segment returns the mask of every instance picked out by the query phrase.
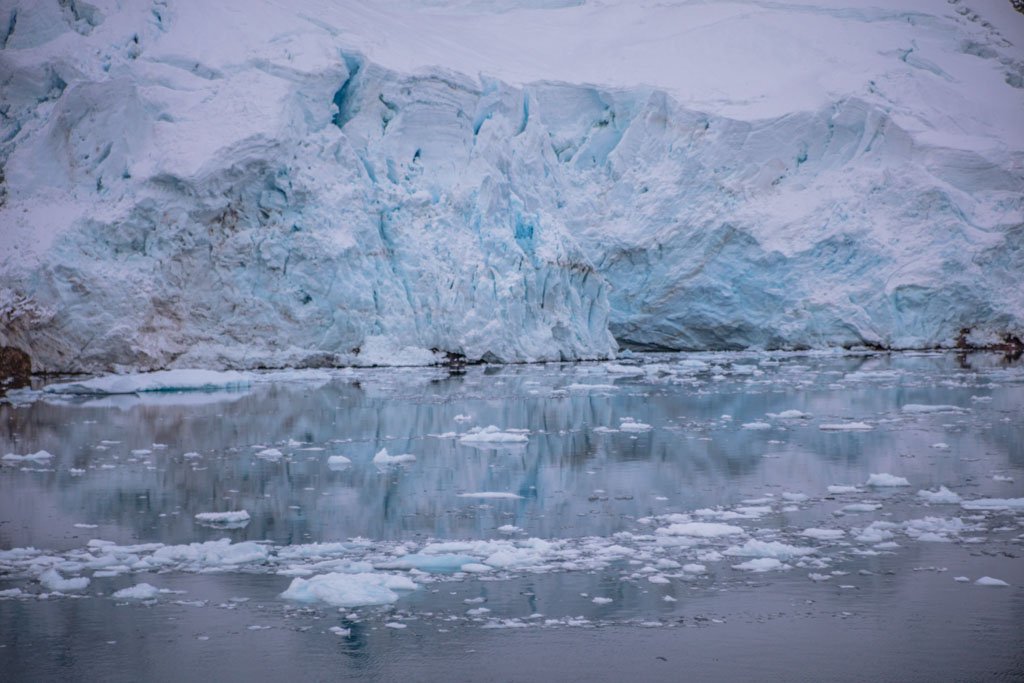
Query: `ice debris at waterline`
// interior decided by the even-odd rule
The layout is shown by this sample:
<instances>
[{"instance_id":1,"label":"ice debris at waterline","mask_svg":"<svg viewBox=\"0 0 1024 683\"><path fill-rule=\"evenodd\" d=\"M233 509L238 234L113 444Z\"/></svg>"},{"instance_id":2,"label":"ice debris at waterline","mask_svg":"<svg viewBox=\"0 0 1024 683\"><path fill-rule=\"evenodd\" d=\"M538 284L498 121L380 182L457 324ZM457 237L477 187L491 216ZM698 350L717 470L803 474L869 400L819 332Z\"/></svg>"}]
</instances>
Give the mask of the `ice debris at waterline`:
<instances>
[{"instance_id":1,"label":"ice debris at waterline","mask_svg":"<svg viewBox=\"0 0 1024 683\"><path fill-rule=\"evenodd\" d=\"M292 582L280 596L287 600L345 607L391 604L408 592L436 582L463 582L482 574L499 581L523 574L616 571L619 581L669 586L700 581L706 585L729 580L729 572L768 573L798 568L820 574L825 570L835 571L865 555L900 552L900 545L892 541L963 543L983 541L1006 524L998 515L970 519L929 515L900 521L891 517L827 528L781 529L763 525L783 507L797 502L807 510L830 500L802 495L799 501L784 500L756 506L743 504L730 508L658 515L636 520L636 528L606 537L595 536L553 539L507 537L516 527L496 529L506 538L476 540L376 541L358 537L347 541L284 545L247 541L233 543L228 539L179 545L148 543L122 545L94 538L82 548L60 551L20 548L0 551L0 577L18 585L5 589L0 598L21 599L41 597L25 579L34 579L53 596L85 589L93 579L119 581L120 577L158 572L255 572L290 577ZM114 599L154 600L167 591L144 583L115 591ZM1024 507L1022 500L978 499L976 509L1019 513ZM464 498L521 500L520 495L502 492L459 493ZM244 520L249 514L240 511L233 513L199 513L196 520ZM700 521L709 516L735 520L734 524ZM917 495L905 497L905 502L937 502Z\"/></svg>"},{"instance_id":2,"label":"ice debris at waterline","mask_svg":"<svg viewBox=\"0 0 1024 683\"><path fill-rule=\"evenodd\" d=\"M610 357L617 341L651 349L766 348L878 345L898 348L999 343L1024 329L1020 221L1024 183L1019 17L1006 1L956 9L931 2L772 4L751 12L746 5L626 2L578 3L388 3L245 0L175 4L172 11L103 0L72 10L59 3L11 0L0 33L2 194L0 198L0 344L29 350L37 371L422 364L454 359L516 361Z\"/></svg>"}]
</instances>

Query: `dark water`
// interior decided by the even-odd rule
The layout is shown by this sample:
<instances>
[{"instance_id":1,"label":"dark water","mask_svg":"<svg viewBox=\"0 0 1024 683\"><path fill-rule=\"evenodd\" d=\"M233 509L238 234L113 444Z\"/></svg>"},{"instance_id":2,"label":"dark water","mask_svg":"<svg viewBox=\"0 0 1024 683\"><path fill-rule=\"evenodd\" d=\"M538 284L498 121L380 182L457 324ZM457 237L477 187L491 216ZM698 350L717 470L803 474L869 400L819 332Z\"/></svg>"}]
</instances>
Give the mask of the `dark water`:
<instances>
[{"instance_id":1,"label":"dark water","mask_svg":"<svg viewBox=\"0 0 1024 683\"><path fill-rule=\"evenodd\" d=\"M48 461L7 461L0 471L0 552L0 591L21 590L0 599L0 678L7 680L264 680L276 678L401 680L1020 680L1024 675L1024 511L1012 501L1024 497L1024 369L989 355L903 354L856 356L648 356L639 367L593 364L470 368L464 375L438 370L372 370L336 373L330 381L257 383L246 391L49 400L0 405L0 454L53 453ZM359 569L411 578L420 589L400 592L394 603L358 607L282 599L293 579ZM526 444L480 448L449 435L488 425L528 431ZM260 551L249 560L183 552L179 546L221 539ZM213 528L196 523L196 513L244 510L252 517L242 529ZM454 567L408 565L408 558L436 558L436 541L465 541ZM665 530L677 523L729 525L740 529L721 536L676 535ZM753 541L804 549L805 555L733 554ZM143 582L167 591L147 600L116 599L112 592ZM52 567L64 578L88 577L87 588L55 590L40 578ZM931 504L917 493L943 485L967 503ZM370 462L379 449L416 455L415 462L386 466ZM870 487L864 483L877 472L906 478L910 486ZM776 558L780 566L756 573L735 566L756 559ZM864 422L869 431L830 431L820 425ZM616 431L625 417L649 425L650 430ZM1005 506L969 509L976 499L1010 499ZM983 575L1001 579L1006 588L974 585ZM512 493L516 498L471 498L460 493ZM858 485L856 492L831 494L828 485ZM351 465L328 466L330 455L346 455ZM271 446L283 454L274 460L255 455ZM791 409L807 417L766 417ZM457 571L468 560L481 572Z\"/></svg>"}]
</instances>

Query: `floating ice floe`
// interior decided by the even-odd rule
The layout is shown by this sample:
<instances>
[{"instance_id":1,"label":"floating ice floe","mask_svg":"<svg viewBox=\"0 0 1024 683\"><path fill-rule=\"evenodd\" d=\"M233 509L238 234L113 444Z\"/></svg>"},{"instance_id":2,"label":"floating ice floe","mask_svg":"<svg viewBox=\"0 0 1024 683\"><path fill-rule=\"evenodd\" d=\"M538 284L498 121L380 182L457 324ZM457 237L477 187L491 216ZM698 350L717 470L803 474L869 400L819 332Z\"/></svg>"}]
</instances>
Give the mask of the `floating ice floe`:
<instances>
[{"instance_id":1,"label":"floating ice floe","mask_svg":"<svg viewBox=\"0 0 1024 683\"><path fill-rule=\"evenodd\" d=\"M875 473L870 475L865 485L873 487L899 487L910 486L909 481L905 478L886 473Z\"/></svg>"},{"instance_id":2,"label":"floating ice floe","mask_svg":"<svg viewBox=\"0 0 1024 683\"><path fill-rule=\"evenodd\" d=\"M986 510L990 511L1001 510L1024 510L1024 498L1009 499L987 498L961 502L961 508L968 510Z\"/></svg>"},{"instance_id":3,"label":"floating ice floe","mask_svg":"<svg viewBox=\"0 0 1024 683\"><path fill-rule=\"evenodd\" d=\"M779 413L768 413L766 417L777 419L791 420L798 419L808 419L812 417L812 415L798 410L792 409L790 410L786 410Z\"/></svg>"},{"instance_id":4,"label":"floating ice floe","mask_svg":"<svg viewBox=\"0 0 1024 683\"><path fill-rule=\"evenodd\" d=\"M39 580L42 585L49 590L61 592L83 590L90 584L90 579L86 577L65 578L55 569L50 568L40 575Z\"/></svg>"},{"instance_id":5,"label":"floating ice floe","mask_svg":"<svg viewBox=\"0 0 1024 683\"><path fill-rule=\"evenodd\" d=\"M617 390L617 386L610 384L595 384L573 383L564 387L565 390L572 392L584 392L588 391L601 392L608 392Z\"/></svg>"},{"instance_id":6,"label":"floating ice floe","mask_svg":"<svg viewBox=\"0 0 1024 683\"><path fill-rule=\"evenodd\" d=\"M829 494L844 494L860 492L860 488L852 485L831 485L826 488Z\"/></svg>"},{"instance_id":7,"label":"floating ice floe","mask_svg":"<svg viewBox=\"0 0 1024 683\"><path fill-rule=\"evenodd\" d=\"M917 491L917 496L927 502L933 504L959 504L962 500L961 496L941 485L937 491L921 490Z\"/></svg>"},{"instance_id":8,"label":"floating ice floe","mask_svg":"<svg viewBox=\"0 0 1024 683\"><path fill-rule=\"evenodd\" d=\"M315 576L309 579L295 578L287 589L279 596L284 599L307 603L321 602L338 607L356 607L389 604L398 600L400 592L417 590L418 585L408 577L382 573L339 573L334 572Z\"/></svg>"},{"instance_id":9,"label":"floating ice floe","mask_svg":"<svg viewBox=\"0 0 1024 683\"><path fill-rule=\"evenodd\" d=\"M372 462L378 465L384 465L408 463L416 460L416 456L412 454L406 454L390 455L385 447L375 454Z\"/></svg>"},{"instance_id":10,"label":"floating ice floe","mask_svg":"<svg viewBox=\"0 0 1024 683\"><path fill-rule=\"evenodd\" d=\"M1002 580L987 576L984 576L975 581L974 584L979 586L996 587L1008 587L1010 584Z\"/></svg>"},{"instance_id":11,"label":"floating ice floe","mask_svg":"<svg viewBox=\"0 0 1024 683\"><path fill-rule=\"evenodd\" d=\"M649 424L637 421L631 417L625 417L620 420L619 430L623 432L645 432L651 430L652 426Z\"/></svg>"},{"instance_id":12,"label":"floating ice floe","mask_svg":"<svg viewBox=\"0 0 1024 683\"><path fill-rule=\"evenodd\" d=\"M12 462L24 462L28 461L37 462L44 462L53 459L54 455L44 450L41 450L31 454L20 455L11 453L6 454L2 458L3 461Z\"/></svg>"},{"instance_id":13,"label":"floating ice floe","mask_svg":"<svg viewBox=\"0 0 1024 683\"><path fill-rule=\"evenodd\" d=\"M762 422L752 422L748 423L743 423L741 426L742 429L751 430L767 430L772 428L772 425L770 423Z\"/></svg>"},{"instance_id":14,"label":"floating ice floe","mask_svg":"<svg viewBox=\"0 0 1024 683\"><path fill-rule=\"evenodd\" d=\"M156 598L162 591L148 583L140 583L130 587L119 590L113 593L112 597L116 599L149 600Z\"/></svg>"},{"instance_id":15,"label":"floating ice floe","mask_svg":"<svg viewBox=\"0 0 1024 683\"><path fill-rule=\"evenodd\" d=\"M948 518L926 517L921 519L909 520L902 525L906 534L917 541L930 542L952 542L963 532L971 530L970 526L966 524L959 518Z\"/></svg>"},{"instance_id":16,"label":"floating ice floe","mask_svg":"<svg viewBox=\"0 0 1024 683\"><path fill-rule=\"evenodd\" d=\"M460 437L460 442L467 444L491 444L495 443L512 444L520 444L528 442L528 436L520 431L508 430L504 431L493 425L482 428L474 428Z\"/></svg>"},{"instance_id":17,"label":"floating ice floe","mask_svg":"<svg viewBox=\"0 0 1024 683\"><path fill-rule=\"evenodd\" d=\"M458 494L458 497L463 498L488 499L521 499L524 497L517 494L506 492L471 492Z\"/></svg>"},{"instance_id":18,"label":"floating ice floe","mask_svg":"<svg viewBox=\"0 0 1024 683\"><path fill-rule=\"evenodd\" d=\"M255 455L260 458L268 460L277 460L284 456L282 451L276 448L267 448L257 452Z\"/></svg>"},{"instance_id":19,"label":"floating ice floe","mask_svg":"<svg viewBox=\"0 0 1024 683\"><path fill-rule=\"evenodd\" d=\"M740 527L721 523L703 522L683 522L656 529L657 534L672 536L688 536L704 538L712 538L725 536L746 534L745 530Z\"/></svg>"},{"instance_id":20,"label":"floating ice floe","mask_svg":"<svg viewBox=\"0 0 1024 683\"><path fill-rule=\"evenodd\" d=\"M927 414L949 412L964 412L965 409L952 405L936 405L914 404L906 404L901 409L902 412L908 414Z\"/></svg>"},{"instance_id":21,"label":"floating ice floe","mask_svg":"<svg viewBox=\"0 0 1024 683\"><path fill-rule=\"evenodd\" d=\"M846 531L836 529L809 528L802 531L800 535L818 540L835 540L845 537Z\"/></svg>"},{"instance_id":22,"label":"floating ice floe","mask_svg":"<svg viewBox=\"0 0 1024 683\"><path fill-rule=\"evenodd\" d=\"M732 566L733 569L758 573L777 570L788 569L789 566L774 558L763 557L754 559L738 564Z\"/></svg>"},{"instance_id":23,"label":"floating ice floe","mask_svg":"<svg viewBox=\"0 0 1024 683\"><path fill-rule=\"evenodd\" d=\"M741 546L731 546L724 551L724 555L740 557L771 558L785 560L801 557L815 553L815 549L810 547L793 546L779 541L763 541L755 539L749 539Z\"/></svg>"},{"instance_id":24,"label":"floating ice floe","mask_svg":"<svg viewBox=\"0 0 1024 683\"><path fill-rule=\"evenodd\" d=\"M874 503L863 502L861 503L854 503L843 506L842 512L857 513L872 512L881 509L882 505Z\"/></svg>"},{"instance_id":25,"label":"floating ice floe","mask_svg":"<svg viewBox=\"0 0 1024 683\"><path fill-rule=\"evenodd\" d=\"M938 450L949 450L950 446L943 442L938 442L933 444L932 444L931 448Z\"/></svg>"},{"instance_id":26,"label":"floating ice floe","mask_svg":"<svg viewBox=\"0 0 1024 683\"><path fill-rule=\"evenodd\" d=\"M818 429L825 431L868 431L873 430L873 426L864 422L856 421L855 422L833 423L820 424Z\"/></svg>"},{"instance_id":27,"label":"floating ice floe","mask_svg":"<svg viewBox=\"0 0 1024 683\"><path fill-rule=\"evenodd\" d=\"M97 395L133 394L148 392L196 391L208 391L220 389L236 389L248 387L252 381L252 374L232 371L219 371L199 369L180 369L122 375L108 375L78 382L54 384L44 387L43 392L52 394Z\"/></svg>"},{"instance_id":28,"label":"floating ice floe","mask_svg":"<svg viewBox=\"0 0 1024 683\"><path fill-rule=\"evenodd\" d=\"M241 528L247 526L250 521L250 515L245 509L240 511L222 512L211 512L199 513L195 515L195 519L200 523L221 528Z\"/></svg>"},{"instance_id":29,"label":"floating ice floe","mask_svg":"<svg viewBox=\"0 0 1024 683\"><path fill-rule=\"evenodd\" d=\"M341 469L351 464L351 460L345 456L341 455L332 455L327 458L326 465L331 469Z\"/></svg>"}]
</instances>

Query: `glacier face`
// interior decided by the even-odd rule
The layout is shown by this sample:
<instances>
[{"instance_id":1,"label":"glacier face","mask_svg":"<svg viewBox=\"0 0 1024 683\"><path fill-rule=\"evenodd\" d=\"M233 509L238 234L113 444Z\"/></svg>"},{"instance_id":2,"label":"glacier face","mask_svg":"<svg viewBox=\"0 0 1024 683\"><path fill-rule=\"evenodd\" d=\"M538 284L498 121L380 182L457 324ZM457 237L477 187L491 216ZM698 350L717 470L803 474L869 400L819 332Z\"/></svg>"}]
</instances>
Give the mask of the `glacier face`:
<instances>
[{"instance_id":1,"label":"glacier face","mask_svg":"<svg viewBox=\"0 0 1024 683\"><path fill-rule=\"evenodd\" d=\"M1 0L1 160L0 343L28 349L37 369L73 371L208 367L424 363L452 354L507 361L607 357L620 342L647 348L683 349L855 345L918 347L950 343L965 326L981 341L1024 330L1024 301L1017 283L1024 269L1024 133L1006 125L1006 111L1023 106L1021 49L984 19L945 8L948 15L809 5L725 17L748 29L809 15L839 28L883 27L869 61L848 68L786 112L777 96L716 102L687 95L659 69L641 70L630 87L617 87L629 75L609 70L609 86L543 80L587 80L561 62L537 65L485 30L495 15L527 32L541 16L571 22L575 12L622 11L626 5L574 3L459 3L445 12L307 0L288 12L269 4L225 2L212 10L194 2L44 3ZM453 45L449 59L418 65L386 40L418 28L439 40L468 22L490 43ZM507 78L470 74L475 57ZM677 20L712 10L679 3ZM553 47L538 38L533 58Z\"/></svg>"}]
</instances>

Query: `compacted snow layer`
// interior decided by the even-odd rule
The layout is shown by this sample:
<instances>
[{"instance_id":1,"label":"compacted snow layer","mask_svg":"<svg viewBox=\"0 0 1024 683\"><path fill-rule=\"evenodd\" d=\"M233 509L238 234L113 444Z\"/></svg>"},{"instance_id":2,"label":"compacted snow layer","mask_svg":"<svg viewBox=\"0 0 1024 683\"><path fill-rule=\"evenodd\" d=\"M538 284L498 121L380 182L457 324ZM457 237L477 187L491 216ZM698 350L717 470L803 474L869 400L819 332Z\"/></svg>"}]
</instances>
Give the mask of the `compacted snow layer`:
<instances>
[{"instance_id":1,"label":"compacted snow layer","mask_svg":"<svg viewBox=\"0 0 1024 683\"><path fill-rule=\"evenodd\" d=\"M549 3L273 2L266 0L66 3L0 0L0 166L0 320L0 343L27 349L38 371L125 371L174 367L243 368L341 364L402 365L442 362L448 354L509 361L609 356L619 341L651 348L724 348L872 344L905 347L952 343L964 327L978 344L1024 328L1018 279L1024 268L1022 243L1024 56L1018 16L1003 2L976 9L927 0L764 3L561 2Z\"/></svg>"}]
</instances>

